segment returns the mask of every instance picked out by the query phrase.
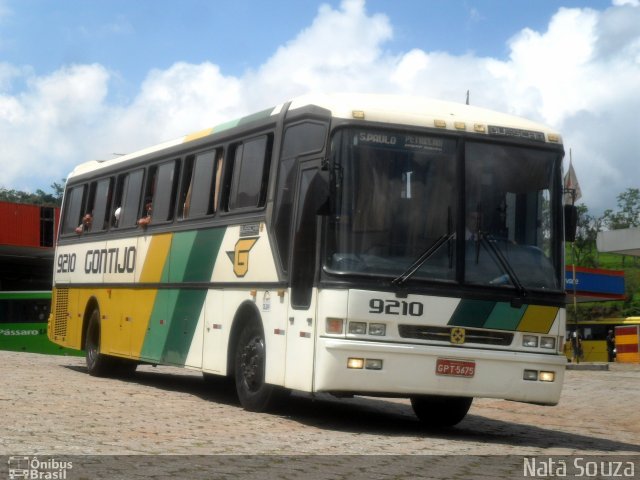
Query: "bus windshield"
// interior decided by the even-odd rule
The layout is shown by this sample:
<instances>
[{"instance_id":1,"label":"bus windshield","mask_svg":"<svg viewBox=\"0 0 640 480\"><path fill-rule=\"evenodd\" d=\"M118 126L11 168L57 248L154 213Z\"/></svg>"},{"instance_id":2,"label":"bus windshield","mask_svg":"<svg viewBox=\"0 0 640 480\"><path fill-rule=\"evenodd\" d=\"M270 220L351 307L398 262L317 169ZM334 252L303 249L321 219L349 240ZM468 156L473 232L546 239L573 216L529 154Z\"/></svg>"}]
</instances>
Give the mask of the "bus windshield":
<instances>
[{"instance_id":1,"label":"bus windshield","mask_svg":"<svg viewBox=\"0 0 640 480\"><path fill-rule=\"evenodd\" d=\"M333 140L334 207L329 221L325 270L331 273L389 277L396 280L452 282L512 289L561 290L559 244L560 238L554 220L560 209L559 194L557 190L560 155L555 151L468 141L464 145L464 174L460 172L459 143L455 138L414 133L356 129L346 129L336 133Z\"/></svg>"}]
</instances>

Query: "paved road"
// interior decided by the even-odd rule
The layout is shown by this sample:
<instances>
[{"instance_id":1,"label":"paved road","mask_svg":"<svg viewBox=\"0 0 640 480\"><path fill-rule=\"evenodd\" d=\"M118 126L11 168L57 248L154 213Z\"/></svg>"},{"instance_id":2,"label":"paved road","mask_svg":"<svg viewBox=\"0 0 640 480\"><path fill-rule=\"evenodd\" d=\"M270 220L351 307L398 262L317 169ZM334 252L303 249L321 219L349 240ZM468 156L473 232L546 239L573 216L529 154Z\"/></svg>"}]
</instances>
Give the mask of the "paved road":
<instances>
[{"instance_id":1,"label":"paved road","mask_svg":"<svg viewBox=\"0 0 640 480\"><path fill-rule=\"evenodd\" d=\"M568 371L560 404L553 408L489 399L476 399L468 416L457 427L442 431L426 431L421 429L407 401L363 398L337 400L329 396L318 398L296 393L274 414L247 413L237 405L233 389L221 384L212 388L204 383L199 373L168 367L141 366L131 379L91 378L85 371L83 358L50 356L0 351L0 405L5 416L3 432L0 438L0 455L78 455L91 454L114 455L142 454L209 455L363 455L563 455L640 454L640 366L612 365L610 371Z\"/></svg>"}]
</instances>

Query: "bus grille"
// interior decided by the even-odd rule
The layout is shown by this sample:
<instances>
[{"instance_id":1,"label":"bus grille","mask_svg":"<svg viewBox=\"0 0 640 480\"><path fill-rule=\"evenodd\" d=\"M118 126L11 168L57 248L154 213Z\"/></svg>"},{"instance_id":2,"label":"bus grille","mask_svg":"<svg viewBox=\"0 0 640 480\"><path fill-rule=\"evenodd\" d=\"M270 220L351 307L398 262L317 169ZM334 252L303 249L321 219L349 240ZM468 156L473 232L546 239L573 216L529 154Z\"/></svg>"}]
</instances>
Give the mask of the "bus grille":
<instances>
[{"instance_id":1,"label":"bus grille","mask_svg":"<svg viewBox=\"0 0 640 480\"><path fill-rule=\"evenodd\" d=\"M69 294L68 289L56 289L56 302L53 333L55 337L65 337L67 334L68 312L68 300Z\"/></svg>"},{"instance_id":2,"label":"bus grille","mask_svg":"<svg viewBox=\"0 0 640 480\"><path fill-rule=\"evenodd\" d=\"M450 342L452 327L421 326L419 325L399 325L399 333L401 337L423 340ZM472 329L465 329L465 344L479 344L505 346L510 345L513 339L513 333L506 332Z\"/></svg>"}]
</instances>

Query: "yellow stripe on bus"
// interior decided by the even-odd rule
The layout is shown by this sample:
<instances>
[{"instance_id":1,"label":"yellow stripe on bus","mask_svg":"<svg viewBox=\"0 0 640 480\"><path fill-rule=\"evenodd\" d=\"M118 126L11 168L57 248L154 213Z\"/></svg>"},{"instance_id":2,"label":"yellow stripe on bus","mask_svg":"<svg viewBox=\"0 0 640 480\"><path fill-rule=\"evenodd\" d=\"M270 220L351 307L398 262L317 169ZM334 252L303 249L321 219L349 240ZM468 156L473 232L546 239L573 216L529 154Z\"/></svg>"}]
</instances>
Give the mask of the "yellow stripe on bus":
<instances>
[{"instance_id":1,"label":"yellow stripe on bus","mask_svg":"<svg viewBox=\"0 0 640 480\"><path fill-rule=\"evenodd\" d=\"M209 135L213 133L213 128L209 128L200 131L189 134L185 136L183 141L184 143L202 138Z\"/></svg>"},{"instance_id":2,"label":"yellow stripe on bus","mask_svg":"<svg viewBox=\"0 0 640 480\"><path fill-rule=\"evenodd\" d=\"M168 257L169 250L171 246L172 234L168 233L154 236L151 241L140 277L140 282L144 282L155 283L160 282L165 264Z\"/></svg>"},{"instance_id":3,"label":"yellow stripe on bus","mask_svg":"<svg viewBox=\"0 0 640 480\"><path fill-rule=\"evenodd\" d=\"M517 330L521 331L537 333L548 333L558 313L559 309L556 307L552 307L533 305L529 305L523 317L518 326Z\"/></svg>"}]
</instances>

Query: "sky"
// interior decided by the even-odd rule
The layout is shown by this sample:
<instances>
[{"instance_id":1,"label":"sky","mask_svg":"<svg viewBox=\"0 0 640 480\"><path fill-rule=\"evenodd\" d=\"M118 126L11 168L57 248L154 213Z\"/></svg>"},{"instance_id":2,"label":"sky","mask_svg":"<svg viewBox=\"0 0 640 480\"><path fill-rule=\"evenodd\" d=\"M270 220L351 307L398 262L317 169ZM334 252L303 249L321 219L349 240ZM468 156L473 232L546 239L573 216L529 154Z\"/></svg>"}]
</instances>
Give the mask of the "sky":
<instances>
[{"instance_id":1,"label":"sky","mask_svg":"<svg viewBox=\"0 0 640 480\"><path fill-rule=\"evenodd\" d=\"M594 214L616 206L616 196L628 188L640 188L640 123L635 115L640 109L640 0L269 0L57 0L0 0L0 188L50 191L52 182L61 182L77 163L128 153L273 106L308 92L354 92L410 94L464 103L468 89L471 104L530 118L550 125L563 135L566 150L565 169L571 156L585 203Z\"/></svg>"}]
</instances>

